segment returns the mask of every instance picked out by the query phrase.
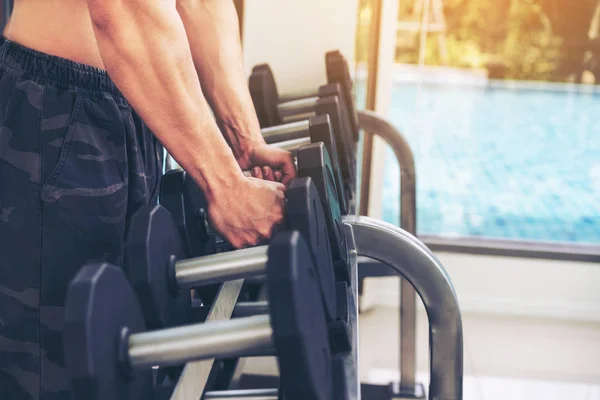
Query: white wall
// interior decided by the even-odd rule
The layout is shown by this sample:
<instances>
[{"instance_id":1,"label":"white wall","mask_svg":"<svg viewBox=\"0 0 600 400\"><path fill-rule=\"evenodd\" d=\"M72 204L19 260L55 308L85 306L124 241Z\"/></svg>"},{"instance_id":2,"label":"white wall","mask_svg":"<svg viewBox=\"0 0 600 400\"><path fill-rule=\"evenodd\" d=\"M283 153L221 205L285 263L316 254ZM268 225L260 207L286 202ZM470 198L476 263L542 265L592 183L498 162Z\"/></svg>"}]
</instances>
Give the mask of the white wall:
<instances>
[{"instance_id":1,"label":"white wall","mask_svg":"<svg viewBox=\"0 0 600 400\"><path fill-rule=\"evenodd\" d=\"M274 71L280 93L303 92L306 88L317 87L325 83L325 53L330 50L340 50L349 61L353 63L358 5L358 0L247 0L245 4L244 19L244 49L246 66L248 73L254 65L267 62Z\"/></svg>"},{"instance_id":2,"label":"white wall","mask_svg":"<svg viewBox=\"0 0 600 400\"><path fill-rule=\"evenodd\" d=\"M536 318L545 318L585 322L600 322L600 266L591 263L460 254L449 253L435 253L449 274L455 289L463 314L490 314ZM377 306L396 306L398 302L398 284L396 278L369 278L365 286L365 296L363 300L366 307Z\"/></svg>"}]
</instances>

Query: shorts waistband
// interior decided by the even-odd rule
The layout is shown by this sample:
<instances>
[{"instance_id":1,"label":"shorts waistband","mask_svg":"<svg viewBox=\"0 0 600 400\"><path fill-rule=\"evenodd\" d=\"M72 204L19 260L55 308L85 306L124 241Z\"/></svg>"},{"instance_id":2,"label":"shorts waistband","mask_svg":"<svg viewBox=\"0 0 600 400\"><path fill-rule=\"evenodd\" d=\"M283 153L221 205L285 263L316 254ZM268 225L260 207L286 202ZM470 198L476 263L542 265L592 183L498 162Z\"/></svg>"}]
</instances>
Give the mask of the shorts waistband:
<instances>
[{"instance_id":1,"label":"shorts waistband","mask_svg":"<svg viewBox=\"0 0 600 400\"><path fill-rule=\"evenodd\" d=\"M11 41L4 37L0 37L0 64L16 72L24 79L30 79L41 84L49 84L66 89L73 89L85 92L91 95L97 95L108 94L120 103L128 104L125 98L108 75L106 71L92 66L37 51Z\"/></svg>"}]
</instances>

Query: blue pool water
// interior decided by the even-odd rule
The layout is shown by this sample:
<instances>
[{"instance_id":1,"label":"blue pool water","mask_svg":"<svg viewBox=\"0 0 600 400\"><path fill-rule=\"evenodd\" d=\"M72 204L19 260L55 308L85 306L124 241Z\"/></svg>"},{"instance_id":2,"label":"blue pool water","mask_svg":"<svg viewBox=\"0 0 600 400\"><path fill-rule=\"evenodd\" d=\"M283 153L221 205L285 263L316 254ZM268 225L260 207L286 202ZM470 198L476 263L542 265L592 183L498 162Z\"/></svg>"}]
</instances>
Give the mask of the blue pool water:
<instances>
[{"instance_id":1,"label":"blue pool water","mask_svg":"<svg viewBox=\"0 0 600 400\"><path fill-rule=\"evenodd\" d=\"M417 193L418 233L451 236L480 236L513 239L583 243L600 243L600 95L547 90L523 90L500 88L427 84L397 83L393 90L391 107L388 117L405 135L415 154L417 173ZM388 151L386 163L383 218L392 223L398 222L398 168L392 152Z\"/></svg>"}]
</instances>

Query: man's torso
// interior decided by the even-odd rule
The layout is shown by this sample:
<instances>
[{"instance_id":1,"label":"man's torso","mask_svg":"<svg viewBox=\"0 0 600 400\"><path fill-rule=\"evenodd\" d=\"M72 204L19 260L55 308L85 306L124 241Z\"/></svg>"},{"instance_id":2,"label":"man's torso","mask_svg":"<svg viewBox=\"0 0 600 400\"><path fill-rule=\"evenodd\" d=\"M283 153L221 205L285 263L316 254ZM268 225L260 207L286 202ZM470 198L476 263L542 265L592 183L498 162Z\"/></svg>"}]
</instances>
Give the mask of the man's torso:
<instances>
[{"instance_id":1,"label":"man's torso","mask_svg":"<svg viewBox=\"0 0 600 400\"><path fill-rule=\"evenodd\" d=\"M101 69L105 69L99 52L87 6L86 0L16 0L10 22L4 33L7 38L29 48L48 54L68 59L84 64L90 65Z\"/></svg>"}]
</instances>

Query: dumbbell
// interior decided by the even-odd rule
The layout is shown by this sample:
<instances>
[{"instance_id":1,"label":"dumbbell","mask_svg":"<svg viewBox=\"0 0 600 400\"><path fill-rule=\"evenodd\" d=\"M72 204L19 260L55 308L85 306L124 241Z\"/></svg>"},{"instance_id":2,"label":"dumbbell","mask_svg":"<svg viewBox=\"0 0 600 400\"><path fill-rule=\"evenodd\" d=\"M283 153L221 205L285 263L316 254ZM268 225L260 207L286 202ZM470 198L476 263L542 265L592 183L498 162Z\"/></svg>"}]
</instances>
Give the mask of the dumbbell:
<instances>
[{"instance_id":1,"label":"dumbbell","mask_svg":"<svg viewBox=\"0 0 600 400\"><path fill-rule=\"evenodd\" d=\"M324 143L329 153L332 163L334 177L338 192L342 214L347 214L348 210L347 206L348 200L352 198L353 194L348 187L348 182L344 177L342 164L346 162L348 158L345 152L344 147L343 140L335 135L335 131L332 116L333 114L325 114L312 117L304 120L269 128L262 129L261 132L266 142L271 145L283 148L295 154L299 148L307 144L320 142Z\"/></svg>"},{"instance_id":2,"label":"dumbbell","mask_svg":"<svg viewBox=\"0 0 600 400\"><path fill-rule=\"evenodd\" d=\"M267 64L255 66L250 77L250 91L259 119L265 119L260 115L278 115L277 119L267 123L263 122L262 126L275 128L281 123L293 121L315 115L329 115L332 122L334 135L337 139L337 144L342 175L346 184L347 196L352 200L354 191L356 175L355 167L356 142L352 127L347 110L343 103L344 93L339 83L335 83L322 86L316 96L279 104L276 84L271 70ZM266 127L262 132L269 131Z\"/></svg>"},{"instance_id":3,"label":"dumbbell","mask_svg":"<svg viewBox=\"0 0 600 400\"><path fill-rule=\"evenodd\" d=\"M248 263L249 257L264 255L269 247L261 246L238 251L217 253L213 255L186 259L179 231L170 213L163 206L151 205L140 209L132 216L127 236L124 253L124 269L142 304L146 323L152 329L175 326L190 323L193 319L190 294L190 289L195 288L204 297L203 287L242 277L260 276L264 274L263 265L258 257L258 264ZM292 180L286 194L287 198L285 221L287 229L298 230L309 243L310 255L317 266L321 297L330 334L332 347L336 353L349 351L351 347L351 332L347 317L349 289L346 282L336 282L335 272L326 221L319 194L310 176ZM214 260L225 260L221 264Z\"/></svg>"},{"instance_id":4,"label":"dumbbell","mask_svg":"<svg viewBox=\"0 0 600 400\"><path fill-rule=\"evenodd\" d=\"M284 149L291 152L295 157L299 148L307 144L321 142L323 142L328 150L332 164L332 171L336 186L342 214L348 214L348 201L353 196L352 191L349 191L342 176L342 170L340 166L340 157L345 156L338 146L339 139L334 135L333 128L329 115L319 115L308 119L261 130L266 142L272 146ZM177 171L174 165L167 168L167 172ZM253 176L250 171L243 171L247 177Z\"/></svg>"},{"instance_id":5,"label":"dumbbell","mask_svg":"<svg viewBox=\"0 0 600 400\"><path fill-rule=\"evenodd\" d=\"M353 85L347 61L339 51L329 51L325 57L326 70L328 85L322 86L316 91L311 91L298 95L279 95L273 74L267 63L255 66L249 80L249 87L255 101L255 108L262 127L268 127L278 125L284 122L285 118L293 114L300 114L304 111L313 113L313 109L309 105L316 97L336 96L340 99L344 111L348 118L350 131L354 133L354 142L359 141L358 133L359 129L358 116L353 95ZM294 105L289 102L303 100ZM260 76L263 72L267 76ZM309 101L303 103L304 99ZM294 110L297 106L301 108Z\"/></svg>"},{"instance_id":6,"label":"dumbbell","mask_svg":"<svg viewBox=\"0 0 600 400\"><path fill-rule=\"evenodd\" d=\"M184 243L184 252L187 257L199 256L218 252L219 242L215 235L209 235L204 222L206 205L206 200L201 190L189 176L183 170L173 170L163 176L159 198L161 204L172 214ZM322 143L315 143L300 147L297 152L298 177L311 177L316 187L324 213L324 217L334 262L337 280L349 281L345 239L341 229L341 214L339 197L336 188L333 169L327 149Z\"/></svg>"},{"instance_id":7,"label":"dumbbell","mask_svg":"<svg viewBox=\"0 0 600 400\"><path fill-rule=\"evenodd\" d=\"M312 143L323 142L329 153L332 166L332 175L334 179L339 200L342 214L347 214L348 208L349 191L346 187L346 182L343 180L339 160L340 153L338 150L337 141L333 133L330 117L327 115L322 115L309 118L310 119L261 130L266 142L272 146L284 149L291 152L296 157L298 149L305 145ZM244 174L249 177L252 176L251 171L244 171ZM177 170L169 167L168 172Z\"/></svg>"},{"instance_id":8,"label":"dumbbell","mask_svg":"<svg viewBox=\"0 0 600 400\"><path fill-rule=\"evenodd\" d=\"M232 320L210 322L147 332L143 313L137 298L122 270L109 264L92 264L84 266L70 284L65 305L65 360L75 400L150 399L153 391L152 366L174 366L201 359L239 357L273 352L277 354L283 394L286 400L332 400L332 382L331 359L324 313L320 299L316 268L307 245L297 231L277 233L266 252L247 249L248 258L246 262L238 256L233 256L241 269L251 270L260 267L266 271L268 295L270 299L269 314ZM217 270L222 259L210 255L204 265L210 270ZM191 279L193 274L187 273L185 279Z\"/></svg>"},{"instance_id":9,"label":"dumbbell","mask_svg":"<svg viewBox=\"0 0 600 400\"><path fill-rule=\"evenodd\" d=\"M336 282L336 319L327 321L330 348L333 354L341 354L346 353L351 350L351 341L352 334L350 324L350 308L352 303L350 290L348 289L347 282ZM268 313L269 302L265 301L249 301L245 302L239 302L236 304L232 314L232 318L239 318L260 315Z\"/></svg>"}]
</instances>

